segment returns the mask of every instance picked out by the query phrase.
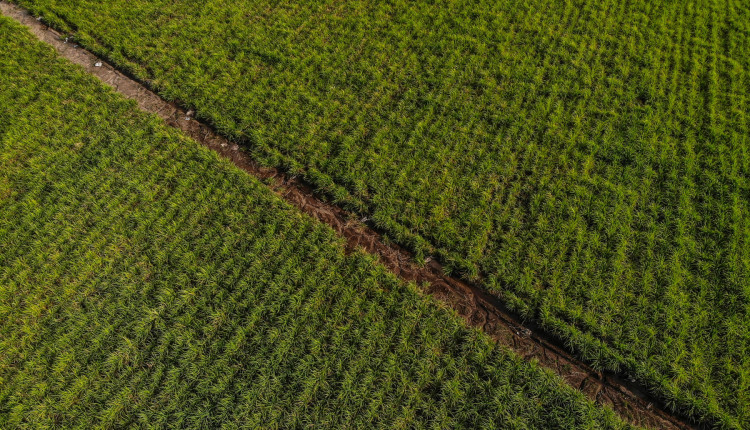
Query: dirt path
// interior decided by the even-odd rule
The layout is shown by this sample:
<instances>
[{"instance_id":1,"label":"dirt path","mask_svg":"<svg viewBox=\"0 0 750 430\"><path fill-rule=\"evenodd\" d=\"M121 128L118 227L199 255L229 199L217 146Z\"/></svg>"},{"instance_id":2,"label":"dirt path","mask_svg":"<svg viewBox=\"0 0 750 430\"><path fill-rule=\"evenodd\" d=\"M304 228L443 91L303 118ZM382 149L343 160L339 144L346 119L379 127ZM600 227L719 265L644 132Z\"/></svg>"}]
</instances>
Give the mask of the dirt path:
<instances>
[{"instance_id":1,"label":"dirt path","mask_svg":"<svg viewBox=\"0 0 750 430\"><path fill-rule=\"evenodd\" d=\"M641 386L613 373L596 371L566 351L562 342L545 334L540 328L515 316L497 299L476 286L445 275L442 266L434 260L421 267L416 265L410 252L396 245L385 243L379 233L369 226L356 220L352 214L319 199L309 185L276 169L261 167L236 144L216 134L211 127L192 118L193 112L183 110L173 103L167 102L144 86L120 72L103 60L72 43L68 43L63 35L49 28L23 9L0 0L0 12L24 25L41 40L51 45L64 57L77 64L128 98L135 100L141 109L158 115L170 125L181 130L194 139L232 161L236 166L261 179L268 180L273 191L302 211L329 225L346 240L348 253L359 248L377 256L386 267L402 279L426 285L422 290L450 306L471 325L482 329L499 343L508 347L526 359L535 359L543 366L553 370L572 386L580 390L597 403L609 405L625 419L633 424L660 429L684 429L697 427L687 420L670 413Z\"/></svg>"}]
</instances>

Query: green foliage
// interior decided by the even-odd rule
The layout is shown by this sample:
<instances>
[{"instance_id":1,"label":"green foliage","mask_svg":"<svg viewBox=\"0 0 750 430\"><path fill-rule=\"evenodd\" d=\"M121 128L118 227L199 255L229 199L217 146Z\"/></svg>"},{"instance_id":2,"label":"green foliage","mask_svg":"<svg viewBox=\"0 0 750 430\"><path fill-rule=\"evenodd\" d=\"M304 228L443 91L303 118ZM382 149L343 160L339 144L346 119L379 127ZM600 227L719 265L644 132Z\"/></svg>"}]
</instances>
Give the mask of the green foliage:
<instances>
[{"instance_id":1,"label":"green foliage","mask_svg":"<svg viewBox=\"0 0 750 430\"><path fill-rule=\"evenodd\" d=\"M15 23L0 17L0 322L0 428L311 428L624 428L609 409L597 407L552 374L500 348L480 332L466 328L458 317L418 294L413 285L402 284L367 255L344 255L342 241L327 227L303 215L272 194L264 185L134 106L52 52Z\"/></svg>"},{"instance_id":2,"label":"green foliage","mask_svg":"<svg viewBox=\"0 0 750 430\"><path fill-rule=\"evenodd\" d=\"M439 7L429 1L297 1L49 0L17 0L61 28L76 31L79 41L152 83L166 97L188 104L227 135L246 140L259 159L305 175L338 202L360 212L422 257L435 252L448 262L449 270L471 277L483 274L485 287L565 339L596 367L627 371L679 409L699 417L750 426L750 177L749 132L750 8L747 1L484 0L443 2Z\"/></svg>"},{"instance_id":3,"label":"green foliage","mask_svg":"<svg viewBox=\"0 0 750 430\"><path fill-rule=\"evenodd\" d=\"M246 141L259 159L304 175L340 203L371 219L397 242L411 246L420 257L438 253L453 273L482 277L483 286L563 338L595 367L627 371L677 408L691 415L750 427L750 78L750 3L745 0L525 0L387 1L323 1L17 0L60 27L76 32L79 41L153 84L166 97L188 104L225 134Z\"/></svg>"}]
</instances>

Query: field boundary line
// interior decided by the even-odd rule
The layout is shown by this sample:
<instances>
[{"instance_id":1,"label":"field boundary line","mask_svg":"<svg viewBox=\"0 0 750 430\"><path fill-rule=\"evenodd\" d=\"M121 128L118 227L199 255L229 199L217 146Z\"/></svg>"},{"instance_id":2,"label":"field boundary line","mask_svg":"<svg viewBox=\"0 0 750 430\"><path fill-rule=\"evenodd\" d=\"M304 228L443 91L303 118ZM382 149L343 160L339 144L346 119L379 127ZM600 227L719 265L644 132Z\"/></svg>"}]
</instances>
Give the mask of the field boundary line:
<instances>
[{"instance_id":1,"label":"field boundary line","mask_svg":"<svg viewBox=\"0 0 750 430\"><path fill-rule=\"evenodd\" d=\"M669 412L663 403L651 396L645 387L612 372L595 370L569 352L563 342L512 312L497 298L471 283L446 275L441 264L433 259L423 266L415 264L412 253L396 244L386 242L380 232L343 209L320 199L312 186L295 176L291 176L278 169L261 166L237 144L221 136L210 126L195 119L193 111L186 111L173 102L169 102L99 57L72 42L64 35L47 26L22 7L0 0L0 13L26 27L40 40L52 46L63 57L77 64L128 99L135 100L141 110L157 115L167 123L230 161L241 169L261 180L276 194L305 213L328 225L345 239L348 254L360 249L374 256L390 271L403 280L418 283L421 291L450 307L471 326L481 329L498 343L507 347L525 359L538 361L541 366L552 370L570 385L597 403L610 406L625 420L635 425L668 429L687 429L698 428L689 419Z\"/></svg>"}]
</instances>

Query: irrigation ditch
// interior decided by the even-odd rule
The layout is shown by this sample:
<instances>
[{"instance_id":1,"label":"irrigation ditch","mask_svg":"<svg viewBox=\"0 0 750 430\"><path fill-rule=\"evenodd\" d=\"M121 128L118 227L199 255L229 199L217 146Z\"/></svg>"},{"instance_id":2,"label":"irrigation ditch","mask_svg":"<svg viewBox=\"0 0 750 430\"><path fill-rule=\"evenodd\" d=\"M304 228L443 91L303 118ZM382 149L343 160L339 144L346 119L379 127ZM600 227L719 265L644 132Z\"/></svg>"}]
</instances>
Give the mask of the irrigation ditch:
<instances>
[{"instance_id":1,"label":"irrigation ditch","mask_svg":"<svg viewBox=\"0 0 750 430\"><path fill-rule=\"evenodd\" d=\"M20 7L0 0L0 13L24 25L39 39L55 48L61 56L79 65L124 96L135 101L141 109L157 115L170 125L226 158L248 173L262 180L277 194L303 212L327 224L346 240L346 252L361 249L377 257L383 265L403 280L417 283L425 294L430 295L456 311L469 325L480 328L497 342L509 348L527 360L537 360L542 366L552 370L573 387L581 391L597 403L610 406L625 420L635 425L664 429L689 429L700 427L687 418L670 412L662 402L652 396L645 387L613 372L597 371L566 350L564 343L548 334L533 322L525 321L507 309L500 300L473 284L445 274L442 265L434 259L423 265L418 265L409 251L384 239L381 233L352 214L321 199L312 187L301 179L274 168L262 167L237 144L221 136L209 125L195 119L193 111L184 109L176 103L164 100L144 85L90 52L74 44L64 35L49 27Z\"/></svg>"}]
</instances>

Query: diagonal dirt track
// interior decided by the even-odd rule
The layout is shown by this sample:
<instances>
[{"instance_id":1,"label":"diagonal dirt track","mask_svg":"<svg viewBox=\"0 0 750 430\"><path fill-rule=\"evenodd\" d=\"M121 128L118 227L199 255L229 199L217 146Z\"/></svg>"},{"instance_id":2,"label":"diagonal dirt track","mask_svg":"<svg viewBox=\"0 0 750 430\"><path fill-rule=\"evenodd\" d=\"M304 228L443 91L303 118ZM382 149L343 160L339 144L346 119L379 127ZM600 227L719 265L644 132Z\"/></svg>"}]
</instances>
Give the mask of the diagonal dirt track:
<instances>
[{"instance_id":1,"label":"diagonal dirt track","mask_svg":"<svg viewBox=\"0 0 750 430\"><path fill-rule=\"evenodd\" d=\"M500 344L507 346L526 359L533 359L560 375L568 384L580 390L597 403L609 405L625 419L633 424L655 428L682 429L697 427L687 420L670 413L641 386L613 373L596 371L568 352L559 340L551 337L538 327L522 320L511 312L497 299L476 286L446 275L438 262L431 261L423 267L415 264L410 252L396 245L386 243L380 233L340 208L319 199L309 185L276 169L261 167L236 144L218 135L211 127L192 118L193 113L164 100L148 89L89 52L65 41L65 37L46 26L23 9L0 0L0 12L26 26L39 39L51 45L64 57L77 64L128 98L135 100L142 110L156 114L172 126L181 130L194 139L232 161L236 165L250 174L266 181L272 190L302 211L329 225L346 240L347 252L362 249L378 257L382 264L402 279L422 285L422 290L450 306L470 324L483 330Z\"/></svg>"}]
</instances>

